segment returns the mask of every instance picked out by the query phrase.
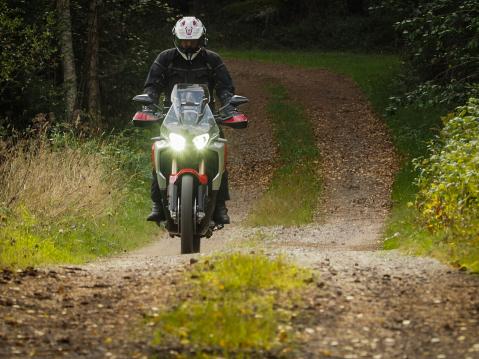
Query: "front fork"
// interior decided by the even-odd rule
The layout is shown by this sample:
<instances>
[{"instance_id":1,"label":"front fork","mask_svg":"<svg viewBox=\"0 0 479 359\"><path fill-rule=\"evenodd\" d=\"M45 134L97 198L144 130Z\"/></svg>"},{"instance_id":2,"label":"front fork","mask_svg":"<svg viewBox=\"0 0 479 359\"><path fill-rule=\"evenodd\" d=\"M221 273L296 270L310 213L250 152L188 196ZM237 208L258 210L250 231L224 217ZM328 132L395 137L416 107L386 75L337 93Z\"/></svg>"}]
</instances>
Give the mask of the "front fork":
<instances>
[{"instance_id":1,"label":"front fork","mask_svg":"<svg viewBox=\"0 0 479 359\"><path fill-rule=\"evenodd\" d=\"M208 192L208 185L206 184L207 185L202 185L198 186L197 201L197 218L198 222L204 219L206 212L206 200ZM205 161L206 160L202 159L199 165L199 171L198 171L200 175L206 175Z\"/></svg>"},{"instance_id":2,"label":"front fork","mask_svg":"<svg viewBox=\"0 0 479 359\"><path fill-rule=\"evenodd\" d=\"M170 215L174 222L177 223L179 207L178 192L178 185L170 182L168 185L168 198ZM171 173L175 175L178 171L176 158L172 158L172 164Z\"/></svg>"},{"instance_id":3,"label":"front fork","mask_svg":"<svg viewBox=\"0 0 479 359\"><path fill-rule=\"evenodd\" d=\"M173 220L176 224L178 223L179 203L178 187L181 181L177 181L177 183L170 182L168 186L168 198L170 215ZM206 212L206 200L208 192L208 185L199 184L196 195L196 206L195 210L196 216L196 221L199 222L204 219ZM202 159L199 165L198 171L199 175L206 175L205 161L206 160ZM176 158L172 159L171 173L174 174L178 173L178 167Z\"/></svg>"}]
</instances>

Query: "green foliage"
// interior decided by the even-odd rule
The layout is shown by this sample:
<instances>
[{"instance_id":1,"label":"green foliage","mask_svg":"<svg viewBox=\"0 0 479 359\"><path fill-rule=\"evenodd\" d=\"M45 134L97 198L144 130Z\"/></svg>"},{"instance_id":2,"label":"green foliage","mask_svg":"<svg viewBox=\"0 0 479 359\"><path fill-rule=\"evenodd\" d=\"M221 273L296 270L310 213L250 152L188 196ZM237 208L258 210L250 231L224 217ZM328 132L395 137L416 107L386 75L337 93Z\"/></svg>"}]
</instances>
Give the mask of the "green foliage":
<instances>
[{"instance_id":1,"label":"green foliage","mask_svg":"<svg viewBox=\"0 0 479 359\"><path fill-rule=\"evenodd\" d=\"M24 7L12 7L7 0L0 0L0 57L0 126L6 118L19 115L14 111L23 108L23 116L32 116L38 112L48 112L60 106L59 99L60 91L55 88L54 71L58 61L57 45L55 39L55 15L51 8L44 1L36 2L30 10L34 12L36 16L32 18ZM38 7L42 8L41 12L35 13Z\"/></svg>"},{"instance_id":2,"label":"green foliage","mask_svg":"<svg viewBox=\"0 0 479 359\"><path fill-rule=\"evenodd\" d=\"M100 60L101 86L104 90L102 94L103 112L107 115L104 120L112 127L124 127L130 119L135 107L131 100L134 95L142 92L144 83L149 69L157 55L165 49L173 46L171 34L171 30L177 14L164 0L146 0L133 2L128 0L105 0L101 9L100 14L101 27L100 39L101 43ZM81 23L77 24L79 35L87 29L85 20ZM74 12L78 15L77 20L81 15L85 5ZM81 42L85 37L84 33L78 41L78 47L82 46Z\"/></svg>"},{"instance_id":3,"label":"green foliage","mask_svg":"<svg viewBox=\"0 0 479 359\"><path fill-rule=\"evenodd\" d=\"M63 121L64 109L61 57L59 41L58 16L55 6L56 1L18 1L0 0L0 46L2 50L0 54L0 127L5 124L20 129L27 127L37 113L51 113L59 122ZM125 0L98 1L99 42L98 76L100 83L102 112L104 116L100 127L123 127L128 123L135 108L130 99L136 94L141 92L149 67L158 53L166 47L171 47L171 23L176 15L175 10L168 6L166 1L156 0L148 0L133 2ZM86 108L88 92L87 90L89 58L88 49L88 40L93 29L90 23L89 12L91 2L87 0L70 0L73 42L78 92L77 105L80 110Z\"/></svg>"},{"instance_id":4,"label":"green foliage","mask_svg":"<svg viewBox=\"0 0 479 359\"><path fill-rule=\"evenodd\" d=\"M270 88L272 98L267 110L272 115L274 134L278 146L281 165L275 173L270 187L247 218L247 223L253 225L283 225L287 226L298 225L312 222L320 191L320 185L318 165L319 161L319 152L316 145L313 130L309 121L305 116L302 109L288 100L286 90L280 86L275 86Z\"/></svg>"},{"instance_id":5,"label":"green foliage","mask_svg":"<svg viewBox=\"0 0 479 359\"><path fill-rule=\"evenodd\" d=\"M446 262L465 267L473 271L479 271L479 184L477 175L479 168L479 148L477 140L479 133L479 101L472 98L466 106L458 107L455 112L444 118L444 127L437 138L422 149L422 156L414 161L416 170L411 169L403 182L400 175L394 187L393 198L397 203L393 210L386 234L385 249L399 248L418 255L432 255Z\"/></svg>"},{"instance_id":6,"label":"green foliage","mask_svg":"<svg viewBox=\"0 0 479 359\"><path fill-rule=\"evenodd\" d=\"M451 114L444 119L445 125L440 134L439 139L429 146L431 155L424 159L416 160L416 166L421 170L417 181L419 190L416 204L426 225L434 232L447 229L461 238L479 238L479 111L479 99L470 99L467 105L457 108L455 114Z\"/></svg>"},{"instance_id":7,"label":"green foliage","mask_svg":"<svg viewBox=\"0 0 479 359\"><path fill-rule=\"evenodd\" d=\"M9 8L5 0L0 1L0 45L3 50L0 55L0 83L2 83L1 90L5 91L4 86L19 82L19 75L33 76L35 72L42 68L51 57L56 49L50 46L54 35L51 31L54 21L52 12L45 13L38 23L30 24L26 24L18 10ZM43 22L43 29L39 26ZM22 85L28 85L27 82Z\"/></svg>"},{"instance_id":8,"label":"green foliage","mask_svg":"<svg viewBox=\"0 0 479 359\"><path fill-rule=\"evenodd\" d=\"M405 58L412 71L408 74L409 91L401 100L406 103L432 104L441 103L455 104L462 103L470 96L478 96L479 66L479 3L474 0L462 0L418 1L414 1L380 0L378 8L382 9L382 13L392 13L396 18L395 28L401 35L404 42Z\"/></svg>"},{"instance_id":9,"label":"green foliage","mask_svg":"<svg viewBox=\"0 0 479 359\"><path fill-rule=\"evenodd\" d=\"M277 351L290 344L293 339L293 333L285 326L291 321L293 304L297 307L301 302L301 292L305 285L305 280L311 277L309 271L297 267L287 262L284 258L270 259L263 255L250 255L235 253L205 260L196 264L183 285L183 291L188 292L188 298L179 302L175 296L175 307L151 318L155 326L155 336L152 343L158 350L174 347L178 351L201 357L206 354L219 355L232 358L242 358L251 353Z\"/></svg>"}]
</instances>

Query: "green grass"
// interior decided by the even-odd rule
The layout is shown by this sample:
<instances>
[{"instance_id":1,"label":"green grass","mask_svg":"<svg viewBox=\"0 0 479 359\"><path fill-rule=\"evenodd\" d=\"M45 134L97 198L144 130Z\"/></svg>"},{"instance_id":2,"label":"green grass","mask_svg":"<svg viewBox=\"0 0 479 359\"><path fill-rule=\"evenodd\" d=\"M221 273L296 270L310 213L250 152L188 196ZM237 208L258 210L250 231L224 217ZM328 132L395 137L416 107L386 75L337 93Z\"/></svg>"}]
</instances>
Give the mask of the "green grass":
<instances>
[{"instance_id":1,"label":"green grass","mask_svg":"<svg viewBox=\"0 0 479 359\"><path fill-rule=\"evenodd\" d=\"M81 141L61 133L61 139L56 141L57 149L61 154L62 148L79 146L86 152L91 151L101 153L105 162L105 171L120 179L120 185L114 188L116 200L101 213L90 213L88 208L76 217L67 212L58 217L51 217L47 214L31 208L30 203L24 201L11 208L0 207L0 267L19 268L57 264L79 264L100 257L123 252L143 245L152 239L159 228L144 220L149 207L149 133L126 133L107 137L104 142L96 139Z\"/></svg>"},{"instance_id":2,"label":"green grass","mask_svg":"<svg viewBox=\"0 0 479 359\"><path fill-rule=\"evenodd\" d=\"M198 263L183 281L181 286L184 294L188 293L187 298L174 298L174 307L148 318L150 325L154 325L155 333L152 344L157 350L159 357L171 348L180 353L187 353L191 357L221 356L231 358L245 358L249 353L268 352L277 352L291 345L294 337L288 326L293 314L291 306L301 304L300 296L306 280L312 277L310 272L292 265L283 258L270 259L263 255L257 255L235 253L207 259Z\"/></svg>"},{"instance_id":3,"label":"green grass","mask_svg":"<svg viewBox=\"0 0 479 359\"><path fill-rule=\"evenodd\" d=\"M417 188L414 182L418 174L412 163L412 159L428 155L427 144L439 132L441 115L448 111L444 108L427 109L413 108L401 108L394 114L388 115L386 119L392 134L395 145L401 157L402 165L395 178L392 193L393 206L384 234L385 240L384 249L395 249L401 247L412 253L423 254L427 253L428 247L431 254L434 249L432 245L436 241L424 240L425 234L420 236L423 243L414 247L419 250L411 250L411 241L406 239L418 232L416 217L418 212L409 204L415 200Z\"/></svg>"},{"instance_id":4,"label":"green grass","mask_svg":"<svg viewBox=\"0 0 479 359\"><path fill-rule=\"evenodd\" d=\"M454 238L449 231L440 231L433 233L426 228L417 223L416 217L418 213L416 209L405 206L401 206L394 210L388 228L386 240L384 243L384 249L399 249L408 254L423 256L431 256L458 268L463 268L475 273L479 273L479 241L464 241L460 238Z\"/></svg>"},{"instance_id":5,"label":"green grass","mask_svg":"<svg viewBox=\"0 0 479 359\"><path fill-rule=\"evenodd\" d=\"M137 247L148 242L158 229L144 222L147 203L148 193L144 190L139 193L126 193L122 205L109 215L99 219L66 219L61 223L47 223L35 217L25 207L22 212L16 211L16 219L7 219L0 232L0 267L20 268L53 264L79 264L96 258L126 251Z\"/></svg>"},{"instance_id":6,"label":"green grass","mask_svg":"<svg viewBox=\"0 0 479 359\"><path fill-rule=\"evenodd\" d=\"M315 143L314 132L310 122L305 116L302 108L289 100L286 90L280 84L268 88L271 95L267 110L272 119L275 140L278 146L281 165L274 174L271 185L246 219L247 224L255 226L280 225L288 226L305 224L312 221L320 192L319 165L319 152Z\"/></svg>"}]
</instances>

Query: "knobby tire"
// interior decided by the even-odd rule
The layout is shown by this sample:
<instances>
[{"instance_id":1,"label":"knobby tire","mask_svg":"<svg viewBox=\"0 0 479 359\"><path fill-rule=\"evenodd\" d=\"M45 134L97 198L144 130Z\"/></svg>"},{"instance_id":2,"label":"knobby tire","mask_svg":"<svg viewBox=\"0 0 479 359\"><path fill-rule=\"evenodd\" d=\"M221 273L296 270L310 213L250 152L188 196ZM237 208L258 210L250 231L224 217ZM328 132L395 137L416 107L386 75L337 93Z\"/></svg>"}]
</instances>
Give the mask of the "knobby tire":
<instances>
[{"instance_id":1,"label":"knobby tire","mask_svg":"<svg viewBox=\"0 0 479 359\"><path fill-rule=\"evenodd\" d=\"M181 183L180 215L181 246L181 254L197 253L200 249L200 237L194 234L194 230L195 226L194 225L195 218L194 217L194 207L195 203L194 198L194 179L192 175L183 175Z\"/></svg>"}]
</instances>

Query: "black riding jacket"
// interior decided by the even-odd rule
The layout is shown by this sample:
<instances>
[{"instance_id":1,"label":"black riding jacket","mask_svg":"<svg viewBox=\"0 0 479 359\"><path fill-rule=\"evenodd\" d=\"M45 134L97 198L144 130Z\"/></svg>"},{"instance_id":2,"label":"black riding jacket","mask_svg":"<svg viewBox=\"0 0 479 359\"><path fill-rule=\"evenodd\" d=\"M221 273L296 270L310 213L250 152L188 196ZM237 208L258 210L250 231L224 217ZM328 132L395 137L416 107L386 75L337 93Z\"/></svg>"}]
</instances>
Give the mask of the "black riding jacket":
<instances>
[{"instance_id":1,"label":"black riding jacket","mask_svg":"<svg viewBox=\"0 0 479 359\"><path fill-rule=\"evenodd\" d=\"M233 96L235 91L232 79L226 67L218 54L214 52L204 49L191 61L184 59L175 47L161 52L157 57L151 67L144 86L144 91L157 101L160 92L165 94L165 103L169 106L171 93L175 84L184 83L207 84L211 95L211 104L214 105L214 90L223 105Z\"/></svg>"}]
</instances>

